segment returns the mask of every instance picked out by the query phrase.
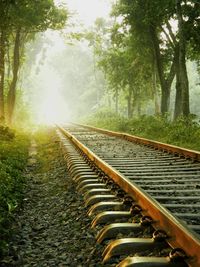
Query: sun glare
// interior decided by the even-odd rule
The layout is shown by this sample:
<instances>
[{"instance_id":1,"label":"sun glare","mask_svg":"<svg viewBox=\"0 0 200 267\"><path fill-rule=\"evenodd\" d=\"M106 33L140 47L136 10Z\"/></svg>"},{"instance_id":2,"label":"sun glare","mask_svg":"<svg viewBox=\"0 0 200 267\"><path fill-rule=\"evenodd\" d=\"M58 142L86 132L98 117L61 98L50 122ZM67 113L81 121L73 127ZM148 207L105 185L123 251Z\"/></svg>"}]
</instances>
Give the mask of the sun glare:
<instances>
[{"instance_id":1,"label":"sun glare","mask_svg":"<svg viewBox=\"0 0 200 267\"><path fill-rule=\"evenodd\" d=\"M52 63L56 60L56 56L61 54L65 50L66 46L66 41L60 33L52 30L48 30L45 34L46 38L50 41L45 44L45 59L42 53L38 54L38 59L36 63L36 67L39 66L39 73L37 74L35 86L34 95L32 102L32 109L33 117L36 122L40 124L46 124L65 123L70 120L71 117L73 117L73 113L69 111L67 104L68 99L61 96L64 91L63 80L60 74L56 72L55 68ZM65 3L71 12L76 11L73 16L77 17L86 27L92 25L97 17L104 17L108 16L110 9L112 1L106 0L85 0L83 5L83 1L79 0L54 0L56 4Z\"/></svg>"},{"instance_id":2,"label":"sun glare","mask_svg":"<svg viewBox=\"0 0 200 267\"><path fill-rule=\"evenodd\" d=\"M64 123L69 120L69 113L67 109L66 105L57 91L55 95L53 94L47 97L43 103L41 103L40 109L38 113L39 113L39 118L38 120L40 124L46 124L51 125L57 123Z\"/></svg>"},{"instance_id":3,"label":"sun glare","mask_svg":"<svg viewBox=\"0 0 200 267\"><path fill-rule=\"evenodd\" d=\"M59 0L54 0L55 4L59 5L60 4L66 4L70 11L71 12L75 12L74 17L78 17L79 21L83 23L86 26L92 25L96 19L96 18L101 17L108 17L109 14L111 9L112 3L114 1L108 0Z\"/></svg>"},{"instance_id":4,"label":"sun glare","mask_svg":"<svg viewBox=\"0 0 200 267\"><path fill-rule=\"evenodd\" d=\"M38 97L38 99L36 107L37 121L41 124L46 124L63 123L68 121L70 117L68 109L67 104L64 100L59 89L61 85L60 86L61 81L60 79L52 69L47 66L45 68L44 66L42 73L41 72L42 78L41 83L43 84L43 88L40 92L40 97Z\"/></svg>"}]
</instances>

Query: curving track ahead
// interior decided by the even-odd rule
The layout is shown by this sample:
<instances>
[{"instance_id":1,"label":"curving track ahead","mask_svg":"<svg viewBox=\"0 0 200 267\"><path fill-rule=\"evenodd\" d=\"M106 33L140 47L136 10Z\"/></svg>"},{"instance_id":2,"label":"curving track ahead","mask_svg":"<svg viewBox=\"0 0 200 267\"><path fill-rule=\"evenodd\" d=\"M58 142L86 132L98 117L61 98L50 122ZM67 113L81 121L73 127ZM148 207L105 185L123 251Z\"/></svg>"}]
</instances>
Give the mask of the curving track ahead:
<instances>
[{"instance_id":1,"label":"curving track ahead","mask_svg":"<svg viewBox=\"0 0 200 267\"><path fill-rule=\"evenodd\" d=\"M102 244L107 243L103 252L103 259L105 263L114 259L119 266L189 266L196 267L200 266L200 242L199 238L200 224L200 153L137 137L81 125L69 125L58 128L68 166L73 178L78 184L79 191L83 193L88 210L88 215L93 218L92 227L98 229L97 242Z\"/></svg>"}]
</instances>

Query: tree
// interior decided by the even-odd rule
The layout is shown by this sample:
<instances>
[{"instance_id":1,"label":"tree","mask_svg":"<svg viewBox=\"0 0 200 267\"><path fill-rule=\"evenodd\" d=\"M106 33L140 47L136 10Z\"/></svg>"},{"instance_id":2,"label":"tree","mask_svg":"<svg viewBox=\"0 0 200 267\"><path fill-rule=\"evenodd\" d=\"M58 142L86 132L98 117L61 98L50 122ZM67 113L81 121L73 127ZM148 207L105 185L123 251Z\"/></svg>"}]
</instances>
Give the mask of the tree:
<instances>
[{"instance_id":1,"label":"tree","mask_svg":"<svg viewBox=\"0 0 200 267\"><path fill-rule=\"evenodd\" d=\"M188 116L190 112L189 105L189 88L186 65L186 59L189 54L199 54L199 35L198 33L200 28L199 13L198 11L200 3L196 0L190 1L184 1L180 0L174 1L170 0L164 1L158 0L150 1L144 0L138 1L120 0L114 10L115 15L122 16L124 23L130 27L130 32L134 38L138 40L138 46L142 47L143 50L147 49L151 50L153 54L162 94L161 99L161 110L162 114L168 111L169 103L170 90L172 82L176 74L176 91L175 111L174 118L181 115ZM177 29L172 25L177 23ZM149 40L149 42L145 42L142 40Z\"/></svg>"},{"instance_id":2,"label":"tree","mask_svg":"<svg viewBox=\"0 0 200 267\"><path fill-rule=\"evenodd\" d=\"M6 45L7 37L9 33L8 34L9 26L9 17L8 12L9 14L10 1L3 1L1 0L0 3L0 123L4 123L5 119L5 113L4 96L4 92L5 72L5 63Z\"/></svg>"},{"instance_id":3,"label":"tree","mask_svg":"<svg viewBox=\"0 0 200 267\"><path fill-rule=\"evenodd\" d=\"M168 43L162 39L161 33L163 22L167 17L166 10L170 10L170 1L165 1L165 4L161 1L152 1L150 2L145 0L139 1L135 1L121 0L115 8L114 11L119 16L123 16L125 25L129 25L130 33L133 37L133 40L136 39L136 46L142 50L153 54L152 65L156 64L156 72L158 75L161 88L161 109L162 115L168 111L169 103L170 89L173 79L175 75L175 55L170 56L167 49L163 49Z\"/></svg>"},{"instance_id":4,"label":"tree","mask_svg":"<svg viewBox=\"0 0 200 267\"><path fill-rule=\"evenodd\" d=\"M132 117L134 106L138 106L139 107L145 97L150 97L149 91L149 83L147 83L151 78L151 72L148 70L151 69L151 62L143 59L146 57L138 57L139 52L135 46L135 42L127 29L126 25L121 24L114 20L114 22L109 24L103 23L98 23L98 28L96 27L88 34L86 36L92 46L97 59L98 65L104 72L105 77L107 80L110 89L113 93L115 101L115 113L119 112L119 96L124 94L127 101L127 113L128 117ZM146 80L145 87L143 83L144 78Z\"/></svg>"},{"instance_id":5,"label":"tree","mask_svg":"<svg viewBox=\"0 0 200 267\"><path fill-rule=\"evenodd\" d=\"M33 1L25 0L16 0L8 3L7 14L8 19L6 25L9 30L7 40L9 47L13 47L13 52L12 73L7 98L7 109L8 123L11 123L12 121L16 98L16 89L20 67L22 63L22 56L24 52L25 43L30 40L37 32L41 32L47 30L48 28L55 29L61 29L65 24L67 17L67 12L63 8L59 8L54 5L53 0L42 0L37 3L37 6ZM4 24L0 24L0 28L2 28ZM1 41L1 46L3 43ZM3 107L3 102L1 106Z\"/></svg>"}]
</instances>

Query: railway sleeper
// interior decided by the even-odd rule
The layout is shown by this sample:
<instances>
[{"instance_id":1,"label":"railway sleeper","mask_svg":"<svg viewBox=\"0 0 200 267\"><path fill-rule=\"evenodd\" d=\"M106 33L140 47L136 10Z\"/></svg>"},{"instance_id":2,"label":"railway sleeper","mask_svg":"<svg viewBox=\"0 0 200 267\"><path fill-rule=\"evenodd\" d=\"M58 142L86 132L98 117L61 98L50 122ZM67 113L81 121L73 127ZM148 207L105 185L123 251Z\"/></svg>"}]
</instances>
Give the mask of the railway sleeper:
<instances>
[{"instance_id":1,"label":"railway sleeper","mask_svg":"<svg viewBox=\"0 0 200 267\"><path fill-rule=\"evenodd\" d=\"M80 181L81 180L86 178L87 177L93 177L97 178L99 176L95 174L94 171L90 170L91 171L80 171L77 173L72 175L72 179L76 182Z\"/></svg>"},{"instance_id":2,"label":"railway sleeper","mask_svg":"<svg viewBox=\"0 0 200 267\"><path fill-rule=\"evenodd\" d=\"M128 257L121 261L116 267L187 267L188 265L183 261L177 262L173 262L170 257L138 257L134 256L136 257Z\"/></svg>"},{"instance_id":3,"label":"railway sleeper","mask_svg":"<svg viewBox=\"0 0 200 267\"><path fill-rule=\"evenodd\" d=\"M111 191L111 189L107 188L94 188L96 189L91 189L86 191L83 195L84 199L86 200L92 196L94 195L101 194L110 193Z\"/></svg>"},{"instance_id":4,"label":"railway sleeper","mask_svg":"<svg viewBox=\"0 0 200 267\"><path fill-rule=\"evenodd\" d=\"M77 191L79 191L80 193L80 191L83 187L87 185L94 184L95 183L96 184L100 184L101 183L100 179L85 179L79 183L76 187Z\"/></svg>"},{"instance_id":5,"label":"railway sleeper","mask_svg":"<svg viewBox=\"0 0 200 267\"><path fill-rule=\"evenodd\" d=\"M98 183L94 184L95 183L90 183L81 187L79 185L79 192L83 191L84 198L86 199L93 195L98 194L105 194L105 192L109 192L112 193L112 192L116 195L123 195L123 197L125 193L119 187L119 186L112 181L109 180L103 183L101 178L100 180L100 177ZM84 178L81 182L85 181ZM81 178L80 176L80 178L79 181Z\"/></svg>"},{"instance_id":6,"label":"railway sleeper","mask_svg":"<svg viewBox=\"0 0 200 267\"><path fill-rule=\"evenodd\" d=\"M75 168L70 171L73 177L74 176L77 174L81 174L87 172L94 172L90 169L92 168L89 168L88 166L86 167L79 167Z\"/></svg>"},{"instance_id":7,"label":"railway sleeper","mask_svg":"<svg viewBox=\"0 0 200 267\"><path fill-rule=\"evenodd\" d=\"M72 176L76 175L76 174L89 171L89 172L92 171L91 169L87 167L88 168L83 167L85 168L81 167L83 168L76 168L72 167L74 168L69 168L69 171Z\"/></svg>"},{"instance_id":8,"label":"railway sleeper","mask_svg":"<svg viewBox=\"0 0 200 267\"><path fill-rule=\"evenodd\" d=\"M71 161L67 163L68 168L69 172L72 168L72 166L77 165L83 164L84 162L77 161L77 162L73 160L74 161Z\"/></svg>"},{"instance_id":9,"label":"railway sleeper","mask_svg":"<svg viewBox=\"0 0 200 267\"><path fill-rule=\"evenodd\" d=\"M94 183L90 183L83 186L79 188L78 192L82 193L86 193L87 191L87 194L89 190L98 189L105 189L106 187L107 186L103 183L99 182L96 183L92 182Z\"/></svg>"},{"instance_id":10,"label":"railway sleeper","mask_svg":"<svg viewBox=\"0 0 200 267\"><path fill-rule=\"evenodd\" d=\"M94 179L94 182L96 178L97 179L99 180L99 178L97 174L94 174L94 172L92 173L80 175L76 175L76 180L73 179L74 177L71 178L77 183L79 184L84 181L90 179Z\"/></svg>"},{"instance_id":11,"label":"railway sleeper","mask_svg":"<svg viewBox=\"0 0 200 267\"><path fill-rule=\"evenodd\" d=\"M108 239L112 239L117 237L118 234L132 234L137 233L142 231L140 230L145 230L146 228L151 226L153 222L152 218L148 216L142 216L139 223L132 222L120 223L114 223L107 225L101 230L99 232L96 237L97 241L97 243L101 244L103 242Z\"/></svg>"},{"instance_id":12,"label":"railway sleeper","mask_svg":"<svg viewBox=\"0 0 200 267\"><path fill-rule=\"evenodd\" d=\"M123 201L104 201L97 203L90 207L90 208L87 213L89 217L93 216L94 215L100 211L111 210L109 209L116 210L122 210L124 206L124 205Z\"/></svg>"},{"instance_id":13,"label":"railway sleeper","mask_svg":"<svg viewBox=\"0 0 200 267\"><path fill-rule=\"evenodd\" d=\"M82 163L75 163L74 165L74 162L71 163L68 168L70 169L68 170L72 172L78 169L83 169L81 170L89 169L88 166L88 164L83 161Z\"/></svg>"},{"instance_id":14,"label":"railway sleeper","mask_svg":"<svg viewBox=\"0 0 200 267\"><path fill-rule=\"evenodd\" d=\"M119 192L115 195L119 197L118 201L104 201L97 203L90 207L87 214L91 217L93 216L100 211L100 212L103 211L109 210L111 209L116 211L117 210L130 210L130 207L133 205L134 201L131 197L125 195L119 196Z\"/></svg>"},{"instance_id":15,"label":"railway sleeper","mask_svg":"<svg viewBox=\"0 0 200 267\"><path fill-rule=\"evenodd\" d=\"M124 219L126 220L132 217L132 215L130 211L106 211L98 214L97 215L93 220L91 224L91 228L93 228L97 226L95 225L102 224L103 224L115 221L120 219Z\"/></svg>"},{"instance_id":16,"label":"railway sleeper","mask_svg":"<svg viewBox=\"0 0 200 267\"><path fill-rule=\"evenodd\" d=\"M125 222L127 223L114 223L107 225L101 230L99 232L96 237L97 241L97 243L101 244L102 243L106 240L110 239L114 239L119 234L126 234L133 233L133 234L142 230L142 227L140 223L131 223Z\"/></svg>"},{"instance_id":17,"label":"railway sleeper","mask_svg":"<svg viewBox=\"0 0 200 267\"><path fill-rule=\"evenodd\" d=\"M124 219L125 221L127 218L129 219L135 216L136 215L140 214L141 210L140 206L134 204L129 210L130 211L105 211L98 214L96 216L93 220L91 224L91 228L95 228L94 227L99 224L104 224L110 222L115 222L116 220L120 220Z\"/></svg>"},{"instance_id":18,"label":"railway sleeper","mask_svg":"<svg viewBox=\"0 0 200 267\"><path fill-rule=\"evenodd\" d=\"M160 248L164 247L163 248L167 247L167 243L165 241L167 237L167 235L162 235L162 238L157 238L156 236L160 234L158 231L154 231L158 233L154 233L152 238L123 238L112 241L107 245L102 254L103 258L103 263L105 263L109 261L112 257L117 256L128 255L141 252L147 250L153 250L158 247Z\"/></svg>"},{"instance_id":19,"label":"railway sleeper","mask_svg":"<svg viewBox=\"0 0 200 267\"><path fill-rule=\"evenodd\" d=\"M115 195L111 194L105 194L103 195L98 195L92 196L85 201L85 206L88 207L93 205L99 202L106 201L117 201L118 199Z\"/></svg>"}]
</instances>

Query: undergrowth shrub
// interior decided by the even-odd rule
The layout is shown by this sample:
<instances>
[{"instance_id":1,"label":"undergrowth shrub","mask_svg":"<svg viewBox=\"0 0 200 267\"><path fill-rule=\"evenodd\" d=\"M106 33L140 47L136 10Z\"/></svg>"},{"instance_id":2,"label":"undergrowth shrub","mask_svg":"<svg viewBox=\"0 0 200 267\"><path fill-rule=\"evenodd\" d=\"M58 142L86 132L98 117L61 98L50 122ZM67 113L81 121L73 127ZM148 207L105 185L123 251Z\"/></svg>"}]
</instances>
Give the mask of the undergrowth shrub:
<instances>
[{"instance_id":1,"label":"undergrowth shrub","mask_svg":"<svg viewBox=\"0 0 200 267\"><path fill-rule=\"evenodd\" d=\"M12 140L15 136L15 134L13 130L12 130L8 127L0 125L0 141L3 140Z\"/></svg>"},{"instance_id":2,"label":"undergrowth shrub","mask_svg":"<svg viewBox=\"0 0 200 267\"><path fill-rule=\"evenodd\" d=\"M144 116L130 120L131 129L130 132L137 135L138 134L145 137L154 138L159 138L166 134L167 130L168 132L169 123L167 119L167 115L166 117L158 116L150 116L142 115Z\"/></svg>"},{"instance_id":3,"label":"undergrowth shrub","mask_svg":"<svg viewBox=\"0 0 200 267\"><path fill-rule=\"evenodd\" d=\"M180 118L176 121L171 123L168 132L167 139L166 141L170 143L172 143L176 145L188 147L188 148L200 150L200 125L196 122L189 118L189 119Z\"/></svg>"},{"instance_id":4,"label":"undergrowth shrub","mask_svg":"<svg viewBox=\"0 0 200 267\"><path fill-rule=\"evenodd\" d=\"M19 205L22 200L23 196L23 190L25 185L25 181L23 173L25 167L27 162L29 141L27 135L23 134L15 134L11 129L7 128L2 131L3 127L0 127L0 255L3 255L7 248L7 241L11 232L10 225L12 221L13 217L13 213Z\"/></svg>"},{"instance_id":5,"label":"undergrowth shrub","mask_svg":"<svg viewBox=\"0 0 200 267\"><path fill-rule=\"evenodd\" d=\"M127 119L119 115L118 115L114 112L104 109L102 110L98 111L94 114L84 119L83 122L84 123L90 124L96 126L96 127L107 128L111 130L120 130L122 131L126 129L127 127Z\"/></svg>"}]
</instances>

